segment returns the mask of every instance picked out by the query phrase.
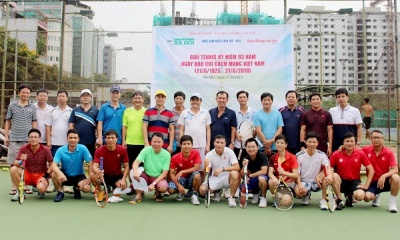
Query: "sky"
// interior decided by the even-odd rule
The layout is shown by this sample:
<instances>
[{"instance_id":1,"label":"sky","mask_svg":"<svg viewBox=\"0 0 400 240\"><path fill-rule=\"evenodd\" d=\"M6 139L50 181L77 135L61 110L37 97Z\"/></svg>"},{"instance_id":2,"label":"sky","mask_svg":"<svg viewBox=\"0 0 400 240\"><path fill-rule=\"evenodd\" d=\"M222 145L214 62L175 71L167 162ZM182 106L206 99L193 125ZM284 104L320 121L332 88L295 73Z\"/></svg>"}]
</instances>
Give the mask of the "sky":
<instances>
[{"instance_id":1,"label":"sky","mask_svg":"<svg viewBox=\"0 0 400 240\"><path fill-rule=\"evenodd\" d=\"M156 1L138 2L139 1L125 2L96 2L82 1L82 3L89 5L95 13L94 19L95 25L102 28L107 32L119 32L118 38L106 38L105 42L111 44L117 49L128 47L132 47L134 51L118 51L116 59L117 63L116 74L118 79L127 78L129 82L134 82L139 83L151 81L151 72L152 34L151 36L153 16L160 13L160 2ZM288 8L303 8L307 6L324 6L328 10L337 10L341 8L353 8L354 12L362 9L362 1L302 1L288 0ZM223 11L223 2L208 2L195 2L195 12L198 18L215 18L217 14ZM261 12L274 17L283 19L283 0L278 1L260 1L260 6ZM192 1L177 1L175 4L175 10L180 11L180 15L184 17L189 16L192 10ZM240 13L240 1L228 2L228 12ZM163 2L166 14L171 15L172 4L171 0ZM249 1L249 13L255 2ZM369 6L369 1L366 1L366 6Z\"/></svg>"}]
</instances>

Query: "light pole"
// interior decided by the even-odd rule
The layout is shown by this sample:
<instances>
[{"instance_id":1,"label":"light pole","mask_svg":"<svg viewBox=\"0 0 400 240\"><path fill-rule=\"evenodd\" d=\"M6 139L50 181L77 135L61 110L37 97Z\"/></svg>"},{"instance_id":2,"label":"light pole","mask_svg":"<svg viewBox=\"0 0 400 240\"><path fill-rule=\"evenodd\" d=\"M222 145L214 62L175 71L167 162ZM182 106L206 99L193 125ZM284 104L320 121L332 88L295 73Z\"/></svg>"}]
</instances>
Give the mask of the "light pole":
<instances>
[{"instance_id":1,"label":"light pole","mask_svg":"<svg viewBox=\"0 0 400 240\"><path fill-rule=\"evenodd\" d=\"M332 14L336 13L340 15L346 14L350 14L354 11L353 10L352 8L346 8L340 9L337 11L304 11L300 9L289 8L288 14L293 15L299 15L303 13L311 15L314 14L314 15L318 15L319 19L319 32L311 33L310 36L319 36L319 48L320 54L319 52L320 57L319 60L320 64L319 65L320 71L319 76L320 74L320 78L319 82L320 84L320 88L319 92L322 97L324 92L323 86L324 88L323 79L323 65L322 60L323 62L322 49L322 20L321 16L327 14Z\"/></svg>"},{"instance_id":2,"label":"light pole","mask_svg":"<svg viewBox=\"0 0 400 240\"><path fill-rule=\"evenodd\" d=\"M6 20L4 34L4 50L3 55L2 74L2 82L1 87L2 85L1 94L1 108L0 119L1 127L4 127L5 111L5 87L6 67L7 56L8 40L8 27L9 9L8 2L4 2L6 3L3 3L3 8L5 8L6 16Z\"/></svg>"},{"instance_id":3,"label":"light pole","mask_svg":"<svg viewBox=\"0 0 400 240\"><path fill-rule=\"evenodd\" d=\"M124 48L120 48L112 50L112 57L111 61L113 59L113 55L115 52L115 58L116 60L116 56L118 52L123 51L133 51L133 48L131 47L122 47ZM111 76L110 80L112 80L113 76ZM115 68L116 70L116 67Z\"/></svg>"}]
</instances>

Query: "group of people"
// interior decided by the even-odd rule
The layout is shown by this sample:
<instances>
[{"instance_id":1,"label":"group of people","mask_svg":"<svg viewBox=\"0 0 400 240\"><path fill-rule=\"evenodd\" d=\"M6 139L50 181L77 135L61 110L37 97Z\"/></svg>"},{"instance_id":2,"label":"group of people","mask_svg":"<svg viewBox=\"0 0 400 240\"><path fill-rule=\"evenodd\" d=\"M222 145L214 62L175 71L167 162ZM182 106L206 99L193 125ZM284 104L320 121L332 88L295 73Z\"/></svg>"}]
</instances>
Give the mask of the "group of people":
<instances>
[{"instance_id":1,"label":"group of people","mask_svg":"<svg viewBox=\"0 0 400 240\"><path fill-rule=\"evenodd\" d=\"M249 92L237 91L238 110L228 109L229 93L220 90L216 95L217 106L208 111L201 108L202 95L197 92L190 94L190 108L185 108L186 95L180 91L173 94L175 105L170 111L164 106L168 94L162 90L155 91L155 106L147 109L143 106L144 94L136 90L132 95L133 106L128 108L120 102L121 90L117 85L110 88L110 101L102 105L100 109L91 105L93 94L88 88L81 91L81 104L72 110L68 105L68 92L62 91L57 92L57 107L47 106L48 94L46 90L37 90L37 103L31 105L29 98L32 90L29 85L22 84L18 89L19 99L9 105L5 123L6 137L5 141L9 147L8 160L11 166L12 188L10 192L13 201L19 200L17 187L22 172L21 167L25 167L25 182L38 190L38 198L45 198L45 191L50 191L53 184L57 193L54 201L59 202L63 200L67 191L74 193L74 199L81 199L81 191L89 192L92 185L100 190L99 178L103 177L110 188L130 189L129 194L134 195L129 203L136 204L142 202L143 192L134 188L132 182L144 179L148 185L148 191L154 191L154 200L160 202L166 195L177 194L176 200L180 201L189 196L194 205L200 204L199 197L204 196L208 186L213 193L213 201L220 201L223 188L230 207L237 207L236 197L245 195L245 183L253 197L251 202L262 208L267 207L267 189L274 193L280 175L291 189L296 197L301 199L303 205L308 205L312 191L322 190L320 208L327 211L326 185L332 185L337 197L335 204L338 210L352 206L355 201L372 201L372 206L379 206L380 192L390 191L389 212L397 212L396 197L399 190L399 179L397 162L392 151L384 145L384 136L380 130L369 131L369 124L365 125L372 144L361 148L362 128L360 109L350 106L348 92L343 88L338 89L335 94L338 105L327 111L322 108L322 98L317 92L308 96L312 108L306 111L299 105L297 92L292 90L285 94L287 105L277 110L273 107L273 94L266 92L260 96L262 109L257 111L248 106ZM254 124L255 132L253 137L244 141L238 128L243 120L249 120ZM364 105L365 121L371 120L372 107ZM362 184L360 173L362 164L366 168L367 180ZM209 184L204 184L206 169L210 169ZM88 178L84 172L84 161L89 165ZM98 194L98 201L103 201L104 191ZM245 165L248 182L243 183ZM104 161L100 170L100 158ZM65 186L71 186L73 190L67 190ZM26 188L27 195L32 190ZM145 171L139 171L141 165Z\"/></svg>"}]
</instances>

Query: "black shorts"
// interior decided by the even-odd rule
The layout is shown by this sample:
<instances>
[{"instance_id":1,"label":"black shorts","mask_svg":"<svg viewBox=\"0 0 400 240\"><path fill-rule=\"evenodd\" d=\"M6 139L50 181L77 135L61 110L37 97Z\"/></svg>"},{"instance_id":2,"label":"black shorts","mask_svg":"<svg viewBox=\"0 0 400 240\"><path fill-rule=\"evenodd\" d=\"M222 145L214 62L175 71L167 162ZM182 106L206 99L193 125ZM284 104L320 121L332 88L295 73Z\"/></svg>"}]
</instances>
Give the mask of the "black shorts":
<instances>
[{"instance_id":1,"label":"black shorts","mask_svg":"<svg viewBox=\"0 0 400 240\"><path fill-rule=\"evenodd\" d=\"M67 181L63 182L62 185L65 186L70 186L77 187L79 182L86 179L86 176L84 174L75 176L69 176L64 173L65 177L66 175Z\"/></svg>"},{"instance_id":2,"label":"black shorts","mask_svg":"<svg viewBox=\"0 0 400 240\"><path fill-rule=\"evenodd\" d=\"M371 121L372 120L371 117L364 117L363 121L365 125L365 129L370 129Z\"/></svg>"},{"instance_id":3,"label":"black shorts","mask_svg":"<svg viewBox=\"0 0 400 240\"><path fill-rule=\"evenodd\" d=\"M380 193L383 192L389 192L391 190L391 186L388 178L385 179L384 187L383 189L379 189L377 185L378 181L375 181L371 183L369 187L366 191L375 194L375 195Z\"/></svg>"},{"instance_id":4,"label":"black shorts","mask_svg":"<svg viewBox=\"0 0 400 240\"><path fill-rule=\"evenodd\" d=\"M93 158L94 158L94 154L96 149L95 148L95 144L83 144L88 150L92 157Z\"/></svg>"},{"instance_id":5,"label":"black shorts","mask_svg":"<svg viewBox=\"0 0 400 240\"><path fill-rule=\"evenodd\" d=\"M343 178L341 183L340 190L340 191L345 194L349 195L353 195L353 192L359 189L357 187L361 182L361 180L343 180Z\"/></svg>"},{"instance_id":6,"label":"black shorts","mask_svg":"<svg viewBox=\"0 0 400 240\"><path fill-rule=\"evenodd\" d=\"M113 187L115 190L116 186L116 183L120 180L122 179L123 175L109 176L111 175L104 175L104 180L106 184L107 185Z\"/></svg>"},{"instance_id":7,"label":"black shorts","mask_svg":"<svg viewBox=\"0 0 400 240\"><path fill-rule=\"evenodd\" d=\"M133 163L136 159L140 152L144 147L144 145L127 145L127 149L129 161L129 169L132 169L132 165Z\"/></svg>"}]
</instances>

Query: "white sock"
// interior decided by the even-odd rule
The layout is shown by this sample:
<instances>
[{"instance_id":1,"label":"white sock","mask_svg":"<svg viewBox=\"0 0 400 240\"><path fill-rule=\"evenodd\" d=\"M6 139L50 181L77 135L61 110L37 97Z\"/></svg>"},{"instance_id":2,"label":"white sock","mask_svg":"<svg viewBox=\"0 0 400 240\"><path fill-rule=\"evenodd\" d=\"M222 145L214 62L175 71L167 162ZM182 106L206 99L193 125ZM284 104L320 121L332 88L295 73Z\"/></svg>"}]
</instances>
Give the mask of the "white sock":
<instances>
[{"instance_id":1,"label":"white sock","mask_svg":"<svg viewBox=\"0 0 400 240\"><path fill-rule=\"evenodd\" d=\"M390 199L389 202L396 203L397 196L390 195Z\"/></svg>"}]
</instances>

